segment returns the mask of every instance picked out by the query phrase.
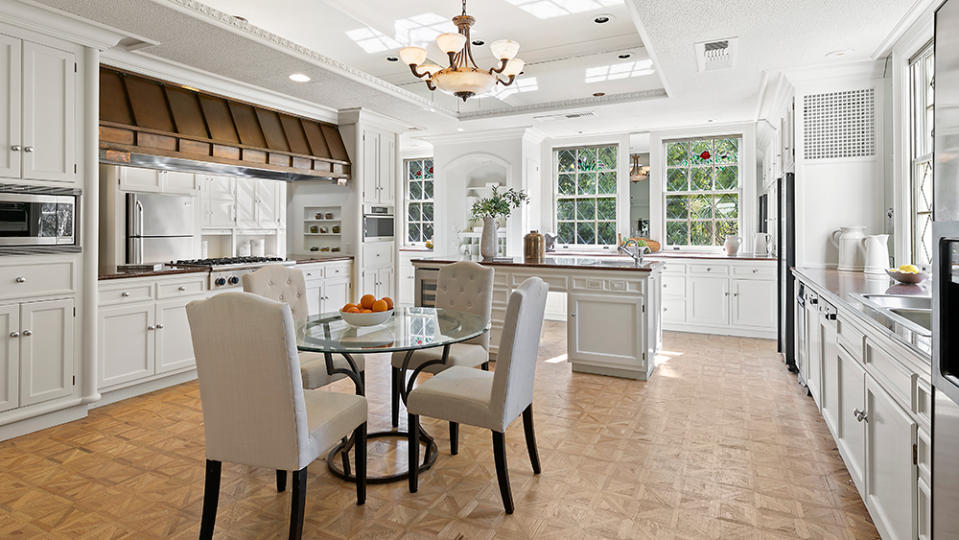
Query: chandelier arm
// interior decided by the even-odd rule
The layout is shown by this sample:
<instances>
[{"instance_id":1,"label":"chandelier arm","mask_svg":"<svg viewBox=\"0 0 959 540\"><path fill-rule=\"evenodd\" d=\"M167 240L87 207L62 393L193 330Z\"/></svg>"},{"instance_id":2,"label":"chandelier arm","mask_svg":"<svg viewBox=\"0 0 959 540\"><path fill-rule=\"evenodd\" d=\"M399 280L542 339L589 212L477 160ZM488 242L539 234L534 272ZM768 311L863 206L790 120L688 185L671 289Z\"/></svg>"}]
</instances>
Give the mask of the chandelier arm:
<instances>
[{"instance_id":1,"label":"chandelier arm","mask_svg":"<svg viewBox=\"0 0 959 540\"><path fill-rule=\"evenodd\" d=\"M510 75L508 81L504 81L499 78L498 76L495 77L497 83L502 84L505 88L505 86L509 86L513 83L515 79L515 75Z\"/></svg>"},{"instance_id":2,"label":"chandelier arm","mask_svg":"<svg viewBox=\"0 0 959 540\"><path fill-rule=\"evenodd\" d=\"M490 74L498 73L502 73L506 68L509 61L508 59L501 59L501 63L499 67L498 68L494 67L489 70Z\"/></svg>"},{"instance_id":3,"label":"chandelier arm","mask_svg":"<svg viewBox=\"0 0 959 540\"><path fill-rule=\"evenodd\" d=\"M418 65L417 67L414 63L409 65L411 71L413 75L419 79L421 79L425 76L429 74L428 72L420 73L417 70Z\"/></svg>"},{"instance_id":4,"label":"chandelier arm","mask_svg":"<svg viewBox=\"0 0 959 540\"><path fill-rule=\"evenodd\" d=\"M425 82L429 90L434 91L436 90L436 86L433 83L431 79L426 79Z\"/></svg>"},{"instance_id":5,"label":"chandelier arm","mask_svg":"<svg viewBox=\"0 0 959 540\"><path fill-rule=\"evenodd\" d=\"M471 63L474 69L479 69L477 64L472 54L470 30L468 26L464 32L466 39L464 50L468 59L469 63Z\"/></svg>"},{"instance_id":6,"label":"chandelier arm","mask_svg":"<svg viewBox=\"0 0 959 540\"><path fill-rule=\"evenodd\" d=\"M450 64L450 68L455 69L456 69L457 65L457 53L453 52L449 52L448 55L449 60Z\"/></svg>"}]
</instances>

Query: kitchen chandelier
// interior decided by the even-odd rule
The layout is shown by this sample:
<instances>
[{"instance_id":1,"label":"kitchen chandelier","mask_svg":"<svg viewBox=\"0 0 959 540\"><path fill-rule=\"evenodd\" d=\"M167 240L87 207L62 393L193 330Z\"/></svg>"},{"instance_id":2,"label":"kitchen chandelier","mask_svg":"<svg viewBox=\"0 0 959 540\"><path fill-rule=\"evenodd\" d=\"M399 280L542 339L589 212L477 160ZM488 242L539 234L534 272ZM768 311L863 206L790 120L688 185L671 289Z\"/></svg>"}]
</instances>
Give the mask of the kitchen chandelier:
<instances>
[{"instance_id":1,"label":"kitchen chandelier","mask_svg":"<svg viewBox=\"0 0 959 540\"><path fill-rule=\"evenodd\" d=\"M452 22L459 28L459 33L444 33L436 36L436 43L439 49L448 55L450 67L442 67L434 63L424 63L427 58L427 52L424 48L412 46L401 48L398 53L403 62L409 66L414 76L425 81L430 90L440 89L460 98L465 102L468 98L489 91L497 84L508 86L512 84L515 78L524 69L525 61L515 57L520 47L516 41L506 39L494 41L490 45L491 52L500 62L499 66L484 70L479 68L474 60L471 48L470 29L476 22L475 18L466 14L466 0L462 0L462 15L453 17ZM500 79L500 75L507 76L507 80Z\"/></svg>"}]
</instances>

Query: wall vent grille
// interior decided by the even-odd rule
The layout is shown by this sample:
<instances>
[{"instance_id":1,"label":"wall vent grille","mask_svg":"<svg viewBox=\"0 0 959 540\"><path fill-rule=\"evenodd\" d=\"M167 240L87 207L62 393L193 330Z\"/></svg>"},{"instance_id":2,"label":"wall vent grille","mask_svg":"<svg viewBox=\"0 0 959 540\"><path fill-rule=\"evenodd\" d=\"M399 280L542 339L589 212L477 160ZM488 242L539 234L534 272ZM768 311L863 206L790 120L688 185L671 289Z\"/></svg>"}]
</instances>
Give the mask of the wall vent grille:
<instances>
[{"instance_id":1,"label":"wall vent grille","mask_svg":"<svg viewBox=\"0 0 959 540\"><path fill-rule=\"evenodd\" d=\"M875 156L876 149L875 118L875 89L870 89L855 90L807 95L803 97L804 145L804 158L808 160L870 157Z\"/></svg>"}]
</instances>

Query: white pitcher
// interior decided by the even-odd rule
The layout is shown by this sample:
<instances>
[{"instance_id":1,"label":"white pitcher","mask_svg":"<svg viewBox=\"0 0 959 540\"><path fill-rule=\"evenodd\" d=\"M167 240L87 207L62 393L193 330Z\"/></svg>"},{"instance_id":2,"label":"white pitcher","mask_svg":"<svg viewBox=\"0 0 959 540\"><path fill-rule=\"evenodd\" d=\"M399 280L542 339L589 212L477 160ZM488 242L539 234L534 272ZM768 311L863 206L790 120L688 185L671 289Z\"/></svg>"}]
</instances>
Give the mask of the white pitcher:
<instances>
[{"instance_id":1,"label":"white pitcher","mask_svg":"<svg viewBox=\"0 0 959 540\"><path fill-rule=\"evenodd\" d=\"M832 232L831 241L837 248L839 252L839 257L837 269L843 271L862 271L864 267L864 261L863 250L861 242L865 235L866 226L848 226Z\"/></svg>"},{"instance_id":2,"label":"white pitcher","mask_svg":"<svg viewBox=\"0 0 959 540\"><path fill-rule=\"evenodd\" d=\"M728 256L734 256L737 254L739 249L742 242L742 237L735 235L726 235L724 245L725 250Z\"/></svg>"},{"instance_id":3,"label":"white pitcher","mask_svg":"<svg viewBox=\"0 0 959 540\"><path fill-rule=\"evenodd\" d=\"M868 274L877 274L884 275L889 262L888 239L889 235L885 234L865 236L860 242L865 253L864 264L864 272Z\"/></svg>"},{"instance_id":4,"label":"white pitcher","mask_svg":"<svg viewBox=\"0 0 959 540\"><path fill-rule=\"evenodd\" d=\"M757 255L768 255L770 250L770 235L766 233L759 232L754 234L754 253Z\"/></svg>"}]
</instances>

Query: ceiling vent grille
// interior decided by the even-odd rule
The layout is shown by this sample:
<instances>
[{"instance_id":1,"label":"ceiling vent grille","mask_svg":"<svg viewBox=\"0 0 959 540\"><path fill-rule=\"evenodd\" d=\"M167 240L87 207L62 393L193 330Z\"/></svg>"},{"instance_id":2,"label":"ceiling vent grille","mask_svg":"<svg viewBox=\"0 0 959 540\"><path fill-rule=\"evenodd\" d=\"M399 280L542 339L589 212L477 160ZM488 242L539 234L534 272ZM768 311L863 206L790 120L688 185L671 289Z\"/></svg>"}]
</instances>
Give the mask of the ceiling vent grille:
<instances>
[{"instance_id":1,"label":"ceiling vent grille","mask_svg":"<svg viewBox=\"0 0 959 540\"><path fill-rule=\"evenodd\" d=\"M807 95L803 97L804 147L804 158L808 160L870 157L875 156L875 89L863 89L847 91Z\"/></svg>"},{"instance_id":2,"label":"ceiling vent grille","mask_svg":"<svg viewBox=\"0 0 959 540\"><path fill-rule=\"evenodd\" d=\"M738 50L738 38L729 38L725 39L717 40L706 42L700 42L695 45L698 71L701 72L728 69L734 67L737 48Z\"/></svg>"},{"instance_id":3,"label":"ceiling vent grille","mask_svg":"<svg viewBox=\"0 0 959 540\"><path fill-rule=\"evenodd\" d=\"M595 116L595 112L591 111L582 111L584 112L562 113L534 116L534 120L543 121L547 121L569 119L575 119Z\"/></svg>"}]
</instances>

